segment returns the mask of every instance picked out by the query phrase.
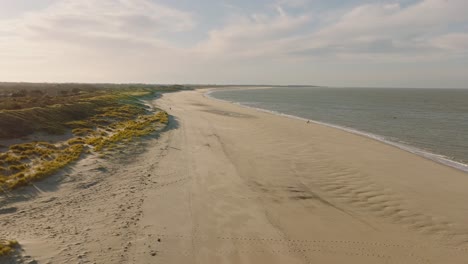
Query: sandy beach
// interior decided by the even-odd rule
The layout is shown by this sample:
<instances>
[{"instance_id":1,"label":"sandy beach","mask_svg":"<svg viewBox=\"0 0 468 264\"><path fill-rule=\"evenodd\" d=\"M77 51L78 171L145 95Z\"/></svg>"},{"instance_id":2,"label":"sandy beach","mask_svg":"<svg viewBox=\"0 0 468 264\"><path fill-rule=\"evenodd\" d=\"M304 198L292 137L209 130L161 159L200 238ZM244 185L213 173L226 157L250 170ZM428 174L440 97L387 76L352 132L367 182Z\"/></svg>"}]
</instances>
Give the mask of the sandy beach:
<instances>
[{"instance_id":1,"label":"sandy beach","mask_svg":"<svg viewBox=\"0 0 468 264\"><path fill-rule=\"evenodd\" d=\"M62 263L290 263L468 263L468 174L368 138L320 125L257 111L206 97L206 89L166 94L153 102L172 116L169 126L159 137L129 148L130 155L121 154L105 161L84 159L71 169L7 198L8 204L0 210L1 236L19 239L24 254L15 262Z\"/></svg>"}]
</instances>

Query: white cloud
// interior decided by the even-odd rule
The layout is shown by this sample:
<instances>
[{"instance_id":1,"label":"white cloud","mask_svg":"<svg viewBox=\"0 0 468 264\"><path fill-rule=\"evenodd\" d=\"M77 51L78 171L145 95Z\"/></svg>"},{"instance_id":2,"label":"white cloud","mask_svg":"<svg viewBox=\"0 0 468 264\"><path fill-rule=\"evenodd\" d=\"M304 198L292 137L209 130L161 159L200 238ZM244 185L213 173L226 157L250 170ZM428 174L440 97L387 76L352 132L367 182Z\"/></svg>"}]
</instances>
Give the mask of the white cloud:
<instances>
[{"instance_id":1,"label":"white cloud","mask_svg":"<svg viewBox=\"0 0 468 264\"><path fill-rule=\"evenodd\" d=\"M196 25L191 13L174 9L154 3L148 0L66 0L59 1L45 9L33 12L29 12L16 19L0 20L0 52L2 59L0 63L0 79L7 80L77 80L102 81L117 77L124 80L134 79L143 72L148 73L146 67L155 71L170 64L170 58L178 58L179 49L164 37L165 35L190 30ZM21 78L16 76L29 76Z\"/></svg>"},{"instance_id":2,"label":"white cloud","mask_svg":"<svg viewBox=\"0 0 468 264\"><path fill-rule=\"evenodd\" d=\"M9 31L12 37L35 41L51 42L55 41L73 43L79 43L85 45L95 40L99 42L105 38L124 41L126 39L130 42L162 42L161 34L183 31L192 29L195 24L191 14L159 5L147 0L66 0L57 2L44 10L36 12L30 12L17 19L0 22L0 31Z\"/></svg>"},{"instance_id":3,"label":"white cloud","mask_svg":"<svg viewBox=\"0 0 468 264\"><path fill-rule=\"evenodd\" d=\"M442 35L442 36L434 38L432 41L433 45L444 49L449 49L454 51L468 53L468 33L452 33L450 34Z\"/></svg>"},{"instance_id":4,"label":"white cloud","mask_svg":"<svg viewBox=\"0 0 468 264\"><path fill-rule=\"evenodd\" d=\"M373 54L389 55L393 58L397 56L414 58L421 55L441 51L442 46L434 46L431 39L450 28L451 23L468 21L465 11L468 7L468 1L460 0L447 1L443 0L427 0L403 9L398 3L388 4L379 3L359 6L348 12L331 24L326 26L302 40L303 44L303 53L318 54L351 55L355 53L360 56L364 53Z\"/></svg>"},{"instance_id":5,"label":"white cloud","mask_svg":"<svg viewBox=\"0 0 468 264\"><path fill-rule=\"evenodd\" d=\"M196 47L196 51L209 55L215 55L224 54L227 56L258 56L271 55L271 53L276 53L281 52L281 47L286 40L293 34L298 34L297 30L306 25L311 19L310 15L292 16L288 16L283 10L279 10L277 15L253 14L250 16L238 16L231 19L228 24L221 28L210 31L208 38Z\"/></svg>"},{"instance_id":6,"label":"white cloud","mask_svg":"<svg viewBox=\"0 0 468 264\"><path fill-rule=\"evenodd\" d=\"M304 7L310 3L310 0L278 0L277 3L277 5L289 7L298 8Z\"/></svg>"},{"instance_id":7,"label":"white cloud","mask_svg":"<svg viewBox=\"0 0 468 264\"><path fill-rule=\"evenodd\" d=\"M268 78L301 82L320 82L320 78L335 79L337 65L351 65L355 61L366 63L399 63L423 61L436 61L442 58L466 56L468 48L468 34L466 30L468 0L422 0L415 4L406 6L390 0L358 5L345 11L332 10L327 14L300 10L314 5L312 0L277 0L263 9L245 13L245 9L237 8L222 25L211 24L211 29L201 32L195 19L205 14L194 14L156 3L152 0L63 0L55 2L47 8L25 13L14 19L0 21L0 80L115 81L206 82L226 80L230 82L268 82ZM341 76L349 79L359 67L350 67L348 72L341 72ZM376 78L388 80L381 76L390 74L375 72ZM196 34L199 42L186 37ZM181 35L187 43L179 44ZM313 68L317 75L310 74ZM362 65L359 72L365 72Z\"/></svg>"},{"instance_id":8,"label":"white cloud","mask_svg":"<svg viewBox=\"0 0 468 264\"><path fill-rule=\"evenodd\" d=\"M426 0L406 8L402 8L398 3L390 4L371 4L359 6L343 16L337 23L330 27L326 28L318 33L322 36L332 35L349 36L359 36L371 34L376 35L384 35L397 36L411 34L424 34L445 26L452 22L458 22L468 20L465 11L468 6L468 2L463 0L454 0L450 1L440 0Z\"/></svg>"},{"instance_id":9,"label":"white cloud","mask_svg":"<svg viewBox=\"0 0 468 264\"><path fill-rule=\"evenodd\" d=\"M451 29L452 24L460 23L468 21L464 11L468 9L468 1L462 0L424 0L417 3L403 8L398 2L384 2L357 6L333 19L327 18L325 24L321 24L319 28L309 33L305 29L312 23L317 23L317 18L307 14L293 16L289 15L278 5L278 15L254 14L248 16L234 17L231 21L221 28L211 31L208 38L199 45L196 50L208 55L235 57L283 56L289 54L298 59L324 58L333 59L353 59L357 57L361 59L394 61L423 60L451 55L454 51L454 45L460 49L464 48L464 38L455 33L444 38L439 38ZM307 1L278 1L283 4L305 3Z\"/></svg>"}]
</instances>

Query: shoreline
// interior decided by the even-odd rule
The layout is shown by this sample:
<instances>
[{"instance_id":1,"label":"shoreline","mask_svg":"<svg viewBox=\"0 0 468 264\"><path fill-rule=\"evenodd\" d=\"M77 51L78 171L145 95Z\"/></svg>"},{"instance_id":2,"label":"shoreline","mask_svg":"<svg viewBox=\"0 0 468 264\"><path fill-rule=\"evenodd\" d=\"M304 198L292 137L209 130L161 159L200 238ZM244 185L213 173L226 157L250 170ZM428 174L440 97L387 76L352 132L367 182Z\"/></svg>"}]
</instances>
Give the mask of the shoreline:
<instances>
[{"instance_id":1,"label":"shoreline","mask_svg":"<svg viewBox=\"0 0 468 264\"><path fill-rule=\"evenodd\" d=\"M444 249L466 251L466 192L464 187L468 181L465 173L370 138L316 123L306 124L301 120L277 115L206 97L204 89L165 95L159 103L164 107L172 106L171 114L181 121L181 131L175 147L187 151L185 159L180 152L174 152L170 164L188 164L189 176L194 179L178 193L170 193L176 200L188 190L193 200L181 201L181 208L190 208L188 218L195 218L195 232L189 222L178 234L200 234L208 239L190 251L204 248L205 252L196 254L198 262L217 263L221 257L217 250L228 247L231 238L247 238L251 240L273 239L281 243L289 240L320 241L317 247L301 246L305 256L292 256L283 251L258 256L256 251L242 251L244 245L236 243L227 258L234 260L237 254L253 263L437 263L443 262L462 263L457 256L444 253ZM167 263L194 262L189 257L184 260L168 255ZM347 247L346 243L336 244L332 241L340 241L363 245L358 251ZM164 208L169 203L161 201L158 214L172 211ZM178 223L157 223L161 227L169 225L178 230L182 229ZM258 247L268 252L276 246L267 243ZM226 237L226 242L212 243L209 238ZM397 246L372 248L371 244L391 244ZM375 253L386 257L388 261L376 259ZM172 245L184 249L184 244L180 242ZM309 260L296 261L303 257Z\"/></svg>"},{"instance_id":2,"label":"shoreline","mask_svg":"<svg viewBox=\"0 0 468 264\"><path fill-rule=\"evenodd\" d=\"M3 236L18 239L25 262L35 260L39 263L68 263L77 261L108 264L119 263L254 263L263 264L348 263L353 264L398 263L465 263L468 256L468 213L466 204L468 179L466 174L368 138L325 126L270 114L206 97L201 90L165 94L150 104L166 111L171 115L168 127L158 135L142 142L136 141L120 152L107 158L81 160L68 171L36 183L28 189L35 190L34 197L21 198L28 190L20 190L0 214L0 222L5 223Z\"/></svg>"},{"instance_id":3,"label":"shoreline","mask_svg":"<svg viewBox=\"0 0 468 264\"><path fill-rule=\"evenodd\" d=\"M389 140L384 137L386 136L379 135L349 127L339 125L305 118L276 111L246 105L239 102L230 101L217 98L211 94L215 92L220 91L209 87L203 95L211 99L221 101L262 112L293 119L304 121L309 121L315 124L333 128L353 134L365 137L397 148L432 161L463 172L468 173L468 164L453 160L443 155L430 152L431 151L424 150L415 146ZM232 88L221 89L224 90L235 91L246 90L274 89L274 87L270 87L260 88L254 87L248 88L240 88L242 89Z\"/></svg>"}]
</instances>

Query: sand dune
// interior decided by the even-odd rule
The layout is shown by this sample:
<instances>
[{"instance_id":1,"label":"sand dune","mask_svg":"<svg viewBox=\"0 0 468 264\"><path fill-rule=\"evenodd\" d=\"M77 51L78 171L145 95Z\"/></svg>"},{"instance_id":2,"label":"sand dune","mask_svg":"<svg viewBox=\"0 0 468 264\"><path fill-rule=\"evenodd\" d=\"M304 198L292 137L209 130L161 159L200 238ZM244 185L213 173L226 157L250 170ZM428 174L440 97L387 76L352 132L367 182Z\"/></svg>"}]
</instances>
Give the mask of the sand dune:
<instances>
[{"instance_id":1,"label":"sand dune","mask_svg":"<svg viewBox=\"0 0 468 264\"><path fill-rule=\"evenodd\" d=\"M8 235L22 240L25 253L42 263L248 263L465 263L468 258L468 210L467 174L367 138L330 128L260 112L204 97L204 89L167 94L154 102L173 116L170 127L156 140L149 141L145 153L124 156L105 165L106 171L95 171L103 164L78 164L67 182L61 184L59 189L41 192L37 197L10 204L16 211L0 215ZM32 217L32 210L41 210L43 217ZM26 209L26 217L19 213Z\"/></svg>"}]
</instances>

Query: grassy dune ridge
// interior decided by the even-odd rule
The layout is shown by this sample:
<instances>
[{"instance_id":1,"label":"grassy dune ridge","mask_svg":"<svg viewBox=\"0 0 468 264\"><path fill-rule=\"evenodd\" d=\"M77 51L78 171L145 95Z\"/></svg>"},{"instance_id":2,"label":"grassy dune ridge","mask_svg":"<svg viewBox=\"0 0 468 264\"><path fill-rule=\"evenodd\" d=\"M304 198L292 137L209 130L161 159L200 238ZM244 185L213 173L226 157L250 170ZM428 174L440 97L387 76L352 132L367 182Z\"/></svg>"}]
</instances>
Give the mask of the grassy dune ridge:
<instances>
[{"instance_id":1,"label":"grassy dune ridge","mask_svg":"<svg viewBox=\"0 0 468 264\"><path fill-rule=\"evenodd\" d=\"M159 92L180 90L180 86L146 86L148 85L134 86L109 85L103 87L90 85L87 89L83 88L79 89L74 85L70 85L68 89L63 88L57 91L53 90L54 85L50 88L54 93L43 87L44 91L36 89L25 89L21 89L22 92L14 91L8 89L0 85L0 139L5 139L23 137L34 133L41 132L52 134L62 134L68 131L69 127L67 123L75 121L82 121L94 116L96 116L94 121L101 121L102 124L107 124L105 117L114 117L118 114L129 116L129 115L142 114L143 108L140 101L136 99L146 96L153 96ZM118 106L124 107L123 111L119 111ZM100 116L96 114L101 114L101 120L96 119ZM11 105L15 105L12 109Z\"/></svg>"},{"instance_id":2,"label":"grassy dune ridge","mask_svg":"<svg viewBox=\"0 0 468 264\"><path fill-rule=\"evenodd\" d=\"M116 85L48 85L18 84L10 85L0 84L0 141L7 142L18 141L22 143L3 145L0 148L0 178L0 192L7 192L53 174L75 161L86 155L97 154L101 153L105 150L110 150L136 138L150 134L165 126L168 122L168 116L166 112L148 107L143 100L155 98L160 93L181 90L182 86ZM13 252L18 242L0 238L0 256ZM66 135L59 141L48 141L49 135ZM28 139L31 135L45 139L40 141Z\"/></svg>"},{"instance_id":3,"label":"grassy dune ridge","mask_svg":"<svg viewBox=\"0 0 468 264\"><path fill-rule=\"evenodd\" d=\"M0 153L0 191L5 191L27 185L34 180L38 180L50 175L74 161L78 160L82 155L102 151L103 149L115 147L117 143L125 142L154 132L158 127L168 122L167 114L162 111L150 109L142 102L141 98L152 98L160 92L173 91L180 88L168 87L120 87L112 89L105 88L86 91L71 95L72 97L77 96L75 101L66 98L67 104L48 104L49 100L45 100L43 106L13 110L0 110L0 138L7 138L11 139L23 137L39 132L43 134L63 134L67 133L71 135L67 140L58 142L36 141L10 145L6 151ZM56 97L53 101L58 101Z\"/></svg>"}]
</instances>

